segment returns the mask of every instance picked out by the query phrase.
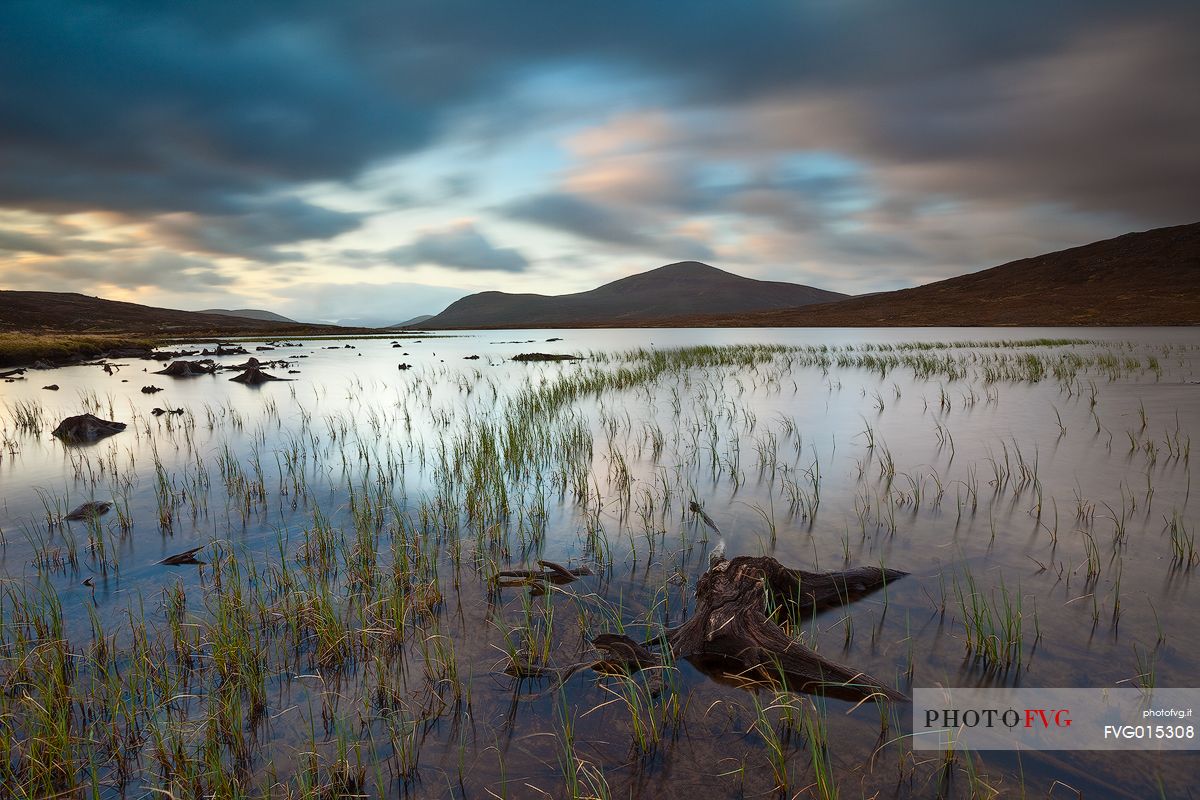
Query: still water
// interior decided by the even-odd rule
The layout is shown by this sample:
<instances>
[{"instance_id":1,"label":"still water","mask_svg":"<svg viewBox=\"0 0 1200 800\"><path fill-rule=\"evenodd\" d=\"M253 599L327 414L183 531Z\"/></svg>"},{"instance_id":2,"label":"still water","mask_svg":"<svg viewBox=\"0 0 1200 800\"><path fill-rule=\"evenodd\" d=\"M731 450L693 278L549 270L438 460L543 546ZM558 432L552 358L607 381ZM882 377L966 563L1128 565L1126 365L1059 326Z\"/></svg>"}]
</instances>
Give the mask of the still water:
<instances>
[{"instance_id":1,"label":"still water","mask_svg":"<svg viewBox=\"0 0 1200 800\"><path fill-rule=\"evenodd\" d=\"M644 640L688 617L697 581L722 535L727 556L766 555L807 571L879 564L911 574L867 598L808 620L793 633L825 654L905 691L935 685L1057 687L1197 685L1196 504L1191 498L1190 441L1200 430L1200 333L1192 329L652 329L458 332L440 336L240 343L283 380L253 387L229 381L233 371L182 379L153 374L160 362L131 360L26 373L26 380L0 385L0 575L4 576L5 784L24 797L85 784L100 797L223 794L235 787L267 796L687 796L701 789L709 796L1187 796L1200 762L1194 754L989 753L948 758L907 748L908 713L745 687L681 662L649 682L579 671L566 680L511 677L514 661L557 669L589 658L588 638L613 630ZM69 671L58 729L34 713L55 690L27 674L51 635L29 618L60 619ZM536 566L538 558L593 572L549 592L493 584L496 570ZM49 434L60 419L88 411L129 427L93 445L66 445ZM36 751L56 740L72 762L57 772L38 767ZM87 500L114 504L101 518L65 523L60 517ZM581 356L579 361L516 363L511 357L528 351ZM163 558L195 548L200 565L162 565ZM701 503L720 536L687 509Z\"/></svg>"}]
</instances>

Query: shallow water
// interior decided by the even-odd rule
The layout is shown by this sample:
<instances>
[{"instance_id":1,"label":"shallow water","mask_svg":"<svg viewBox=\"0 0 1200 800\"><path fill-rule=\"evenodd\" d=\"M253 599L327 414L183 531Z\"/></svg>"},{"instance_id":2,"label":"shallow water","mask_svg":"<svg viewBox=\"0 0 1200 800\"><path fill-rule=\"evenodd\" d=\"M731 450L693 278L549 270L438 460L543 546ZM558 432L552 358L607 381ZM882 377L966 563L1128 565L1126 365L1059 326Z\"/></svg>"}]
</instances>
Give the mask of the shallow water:
<instances>
[{"instance_id":1,"label":"shallow water","mask_svg":"<svg viewBox=\"0 0 1200 800\"><path fill-rule=\"evenodd\" d=\"M728 556L767 554L803 570L878 563L912 573L881 592L808 621L798 634L825 654L905 690L938 684L1038 686L1195 685L1195 566L1171 545L1186 546L1199 521L1191 496L1190 440L1200 427L1200 333L1191 329L652 330L494 331L390 340L310 341L253 356L290 359L293 381L249 387L228 381L232 373L180 379L148 374L160 365L128 360L111 377L95 365L27 373L27 380L2 385L0 483L3 574L11 590L56 597L85 698L110 698L71 717L77 741L109 714L140 760L124 771L98 746L76 746L76 775L104 796L145 796L151 787L215 787L205 772L221 764L264 793L335 785L343 762L362 793L428 796L605 796L770 795L820 795L820 758L844 796L1045 795L1059 782L1093 796L1186 796L1200 763L1196 755L988 754L944 764L904 746L905 707L883 733L876 709L817 699L816 713L796 697L729 686L681 662L653 697L633 682L580 671L556 691L545 680L509 678L507 650L532 637L552 667L586 658L586 636L624 628L639 640L685 618L716 537L685 509L697 499L724 534ZM245 676L223 671L220 617L235 574L258 621L267 704L217 732L215 699ZM185 626L194 664L185 671L168 645L161 655L186 681L133 722L110 709L138 693L127 685L142 622L152 642L168 641L168 590L187 598ZM38 641L15 637L27 613L12 593L4 601L9 785L33 785L27 761L41 734L28 708L38 683L13 677ZM546 405L556 387L656 361L623 351L744 344L784 345L727 363L691 361ZM1002 662L968 650L962 600L978 594L1019 606L1020 634ZM521 587L492 591L494 570L531 564L539 558L592 568L594 575L537 598ZM65 446L48 434L60 418L89 410L130 427L92 446ZM372 623L385 600L375 580L405 595L407 622L395 636ZM96 524L51 520L91 498L118 504ZM1070 375L1022 373L1024 357L1073 358ZM226 568L158 565L164 557L194 547ZM515 364L510 357L525 351L584 354L583 362ZM826 732L828 750L814 749L798 719L808 712ZM1087 342L1016 347L966 343L1086 338ZM99 670L94 646L109 637L116 658ZM180 742L179 758L160 757L162 740ZM184 415L151 416L151 408L184 408ZM364 590L350 561L372 576ZM415 578L398 565L419 561Z\"/></svg>"}]
</instances>

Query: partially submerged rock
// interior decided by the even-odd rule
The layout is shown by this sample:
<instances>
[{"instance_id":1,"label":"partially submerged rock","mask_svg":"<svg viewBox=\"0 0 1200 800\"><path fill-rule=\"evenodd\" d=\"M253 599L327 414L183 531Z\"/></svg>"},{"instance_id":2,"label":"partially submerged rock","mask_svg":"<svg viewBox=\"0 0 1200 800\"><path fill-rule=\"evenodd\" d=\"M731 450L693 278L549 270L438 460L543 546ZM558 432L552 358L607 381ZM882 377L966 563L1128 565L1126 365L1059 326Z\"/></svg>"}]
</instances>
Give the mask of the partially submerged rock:
<instances>
[{"instance_id":1,"label":"partially submerged rock","mask_svg":"<svg viewBox=\"0 0 1200 800\"><path fill-rule=\"evenodd\" d=\"M238 375L230 379L232 382L236 382L248 385L256 385L272 381L279 381L290 380L272 375L257 367L251 367L246 369Z\"/></svg>"},{"instance_id":2,"label":"partially submerged rock","mask_svg":"<svg viewBox=\"0 0 1200 800\"><path fill-rule=\"evenodd\" d=\"M524 362L581 361L583 357L569 354L552 354L537 352L518 354L512 358L513 361Z\"/></svg>"},{"instance_id":3,"label":"partially submerged rock","mask_svg":"<svg viewBox=\"0 0 1200 800\"><path fill-rule=\"evenodd\" d=\"M241 355L249 353L245 348L238 345L233 345L225 343L218 343L215 349L206 349L202 351L202 355L214 355L218 356L231 355Z\"/></svg>"},{"instance_id":4,"label":"partially submerged rock","mask_svg":"<svg viewBox=\"0 0 1200 800\"><path fill-rule=\"evenodd\" d=\"M142 387L141 392L145 394L152 394L163 391L161 387L150 385L147 386Z\"/></svg>"},{"instance_id":5,"label":"partially submerged rock","mask_svg":"<svg viewBox=\"0 0 1200 800\"><path fill-rule=\"evenodd\" d=\"M89 501L79 506L64 516L64 520L74 521L78 521L97 518L108 512L112 508L112 503L105 501Z\"/></svg>"},{"instance_id":6,"label":"partially submerged rock","mask_svg":"<svg viewBox=\"0 0 1200 800\"><path fill-rule=\"evenodd\" d=\"M156 407L151 410L152 415L157 417L165 414L178 415L185 413L183 408L175 409L165 409L158 407Z\"/></svg>"},{"instance_id":7,"label":"partially submerged rock","mask_svg":"<svg viewBox=\"0 0 1200 800\"><path fill-rule=\"evenodd\" d=\"M81 443L92 442L123 431L126 427L125 423L104 420L90 413L86 413L81 415L69 417L61 422L51 434L68 443Z\"/></svg>"},{"instance_id":8,"label":"partially submerged rock","mask_svg":"<svg viewBox=\"0 0 1200 800\"><path fill-rule=\"evenodd\" d=\"M205 547L202 545L167 557L161 560L158 564L165 565L196 565L206 563L196 559L196 554L200 552Z\"/></svg>"},{"instance_id":9,"label":"partially submerged rock","mask_svg":"<svg viewBox=\"0 0 1200 800\"><path fill-rule=\"evenodd\" d=\"M175 360L167 367L154 373L176 377L188 377L214 374L217 366L210 360L197 361Z\"/></svg>"},{"instance_id":10,"label":"partially submerged rock","mask_svg":"<svg viewBox=\"0 0 1200 800\"><path fill-rule=\"evenodd\" d=\"M45 390L58 391L60 387L56 384L51 384L41 387Z\"/></svg>"}]
</instances>

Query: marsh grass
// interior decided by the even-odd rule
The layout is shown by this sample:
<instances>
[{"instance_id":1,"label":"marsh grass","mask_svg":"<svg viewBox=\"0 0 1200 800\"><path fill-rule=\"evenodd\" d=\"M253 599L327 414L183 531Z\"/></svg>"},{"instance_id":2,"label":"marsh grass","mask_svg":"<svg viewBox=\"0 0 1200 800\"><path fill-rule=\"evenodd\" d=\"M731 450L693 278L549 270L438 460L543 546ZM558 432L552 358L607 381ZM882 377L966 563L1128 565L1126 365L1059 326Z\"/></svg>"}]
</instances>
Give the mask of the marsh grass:
<instances>
[{"instance_id":1,"label":"marsh grass","mask_svg":"<svg viewBox=\"0 0 1200 800\"><path fill-rule=\"evenodd\" d=\"M0 366L24 365L31 364L39 360L60 361L81 357L92 357L109 350L128 347L154 347L158 342L157 338L143 336L71 334L36 334L0 332Z\"/></svg>"},{"instance_id":2,"label":"marsh grass","mask_svg":"<svg viewBox=\"0 0 1200 800\"><path fill-rule=\"evenodd\" d=\"M731 518L731 546L746 548L758 534L785 559L858 563L925 557L922 526L938 522L947 490L956 498L955 543L977 556L1005 546L1028 511L1043 569L1011 588L997 572L976 576L955 561L918 574L827 625L789 625L815 647L834 647L914 680L936 635L919 631L921 593L944 575L939 615L956 615L970 681L1020 673L1030 657L1028 607L1036 647L1052 582L1082 571L1097 619L1097 583L1113 579L1113 628L1121 616L1121 561L1101 556L1095 514L1112 521L1115 551L1138 539L1153 501L1177 504L1164 525L1175 570L1195 565L1194 526L1164 470L1188 471L1190 433L1158 412L1138 414L1131 453L1147 481L1087 500L1076 486L1076 537L1060 537L1048 442L1087 437L1101 384L1172 372L1166 360L1075 339L804 347L745 345L596 352L579 364L532 367L510 381L473 367L427 366L406 373L401 384L356 376L346 387L292 384L250 409L215 399L173 419L134 418L138 447L68 451L63 487L40 491L40 510L19 525L31 553L28 574L0 582L0 784L27 798L87 788L97 796L339 797L464 793L489 784L505 795L624 796L632 785L648 787L724 710L752 697L751 741L729 743L712 791L836 796L894 783L873 765L849 768L829 709L788 694L712 688L675 664L600 678L586 671L543 701L541 672L586 656L588 637L608 630L661 631L688 613L693 583L705 569L710 533L688 509L692 501ZM1008 433L972 442L973 417L994 413L1001 393L1034 391L1060 394L1049 440ZM496 571L545 558L590 566L594 575L565 586L496 587ZM867 406L861 435L828 436L789 404L813 387L851 415ZM51 419L39 404L5 405L4 440L25 438ZM116 512L105 524L63 524L70 497L111 497ZM171 553L200 545L203 564L147 571L135 542ZM987 796L988 776L961 753L950 764L971 793ZM933 768L894 745L903 780L930 779ZM117 397L87 389L78 402L89 409L121 410ZM929 451L911 450L908 412L930 415L917 428ZM527 725L553 737L552 746L531 757Z\"/></svg>"}]
</instances>

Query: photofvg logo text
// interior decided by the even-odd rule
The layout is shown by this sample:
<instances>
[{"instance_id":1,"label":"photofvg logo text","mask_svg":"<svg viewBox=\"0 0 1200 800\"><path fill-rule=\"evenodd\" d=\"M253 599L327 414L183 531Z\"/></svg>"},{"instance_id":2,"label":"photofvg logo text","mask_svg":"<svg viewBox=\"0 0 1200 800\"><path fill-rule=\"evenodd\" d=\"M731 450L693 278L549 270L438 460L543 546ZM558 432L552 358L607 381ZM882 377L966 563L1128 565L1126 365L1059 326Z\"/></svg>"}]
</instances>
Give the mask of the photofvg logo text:
<instances>
[{"instance_id":1,"label":"photofvg logo text","mask_svg":"<svg viewBox=\"0 0 1200 800\"><path fill-rule=\"evenodd\" d=\"M1052 727L1067 728L1071 726L1070 709L1042 708L1032 708L1018 709L1010 707L1003 709L998 708L966 709L952 708L932 709L926 710L924 725L925 729L946 728L956 729L962 727L973 728L981 726L991 728L1002 726L1012 729L1020 727L1031 728L1038 726L1048 729Z\"/></svg>"},{"instance_id":2,"label":"photofvg logo text","mask_svg":"<svg viewBox=\"0 0 1200 800\"><path fill-rule=\"evenodd\" d=\"M1151 693L1131 688L1103 689L1080 688L1032 689L919 688L914 690L913 717L914 746L919 749L1027 750L1200 750L1200 738L1192 716L1195 708L1200 707L1200 688L1158 689Z\"/></svg>"}]
</instances>

